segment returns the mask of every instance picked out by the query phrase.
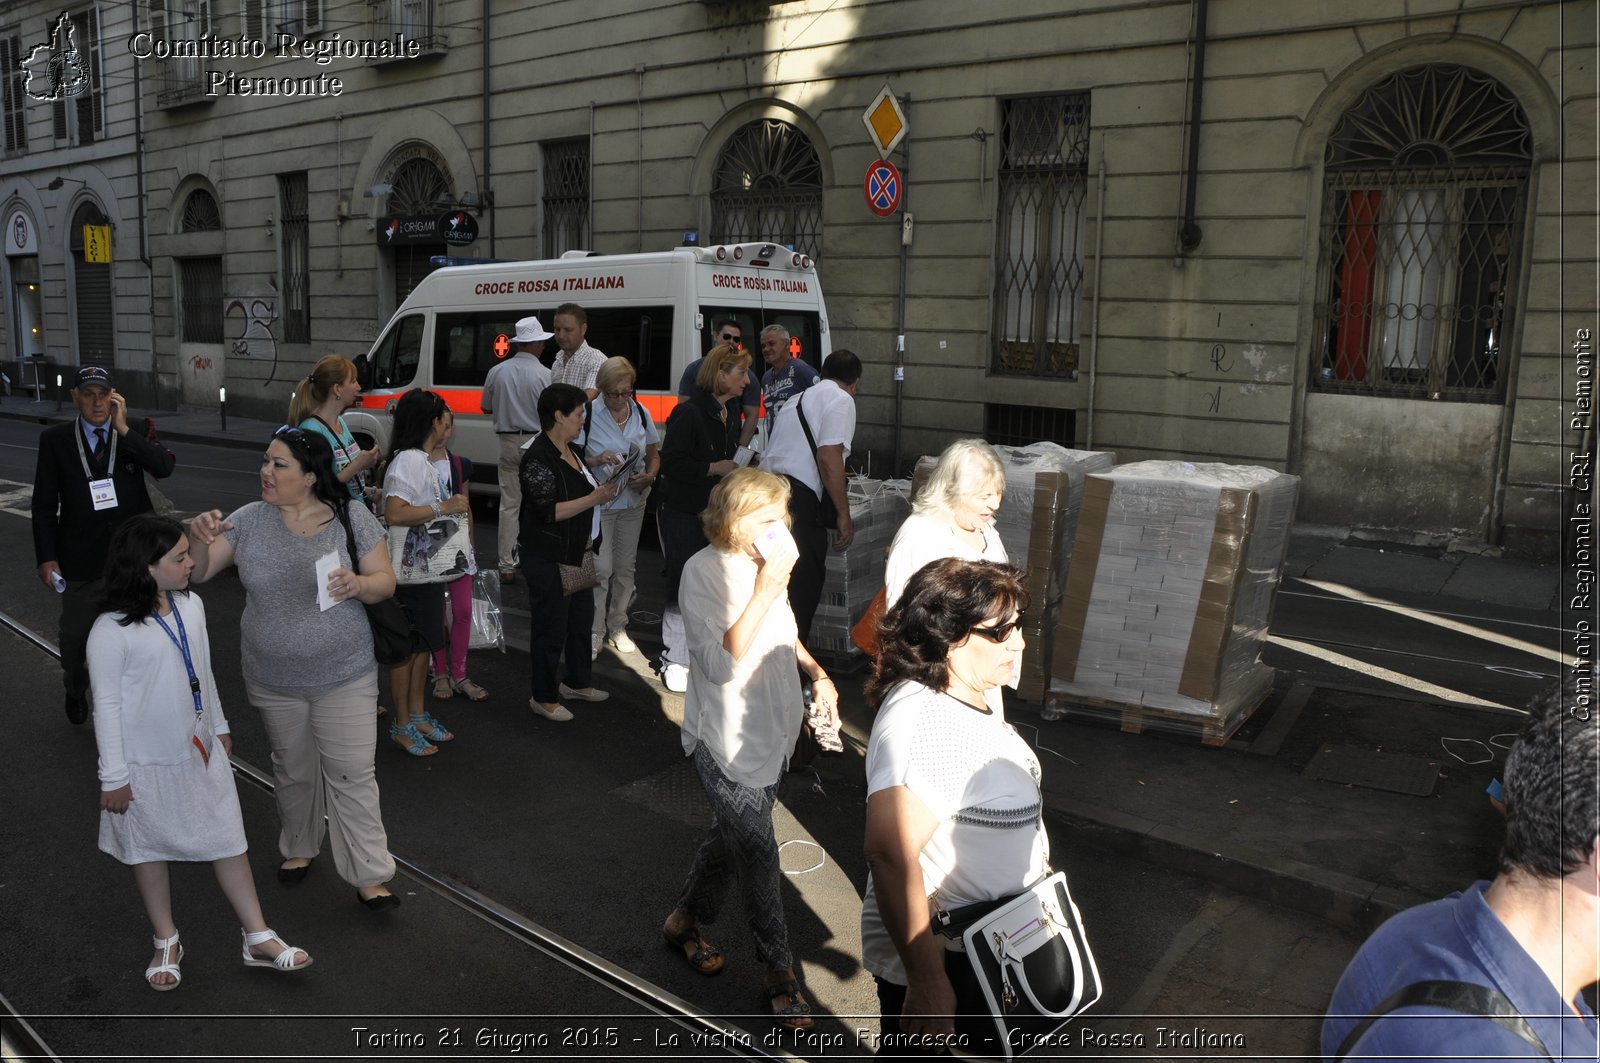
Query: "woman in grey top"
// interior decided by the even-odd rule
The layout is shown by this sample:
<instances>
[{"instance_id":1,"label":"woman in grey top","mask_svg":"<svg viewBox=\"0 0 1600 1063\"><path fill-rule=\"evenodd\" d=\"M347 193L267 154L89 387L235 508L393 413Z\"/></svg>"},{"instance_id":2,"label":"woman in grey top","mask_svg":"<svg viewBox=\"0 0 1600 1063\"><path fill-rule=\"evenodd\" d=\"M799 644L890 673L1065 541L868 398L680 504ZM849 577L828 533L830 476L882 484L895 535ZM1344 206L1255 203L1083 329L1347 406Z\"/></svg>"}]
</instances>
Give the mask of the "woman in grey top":
<instances>
[{"instance_id":1,"label":"woman in grey top","mask_svg":"<svg viewBox=\"0 0 1600 1063\"><path fill-rule=\"evenodd\" d=\"M370 631L362 604L391 596L395 586L382 527L364 507L353 505L333 474L331 449L320 435L285 426L276 433L266 449L261 468L262 501L247 504L224 519L218 510L200 514L190 525L195 584L203 582L234 564L248 595L241 623L242 667L248 698L260 710L273 751L276 800L281 823L279 879L290 883L304 878L328 830L337 874L357 889L358 899L374 911L399 905L384 885L395 874L381 817L375 773L377 672ZM353 533L360 560L350 558L345 520ZM321 578L317 566L332 554L333 568Z\"/></svg>"}]
</instances>

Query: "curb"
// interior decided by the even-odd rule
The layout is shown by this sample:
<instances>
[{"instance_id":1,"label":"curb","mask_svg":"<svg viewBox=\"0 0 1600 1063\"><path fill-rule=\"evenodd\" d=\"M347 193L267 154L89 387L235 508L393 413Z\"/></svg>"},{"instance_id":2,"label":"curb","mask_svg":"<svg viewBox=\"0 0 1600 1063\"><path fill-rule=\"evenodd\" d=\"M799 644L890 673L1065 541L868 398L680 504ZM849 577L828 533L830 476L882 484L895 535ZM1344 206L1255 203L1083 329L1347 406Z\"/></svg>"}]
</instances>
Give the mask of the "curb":
<instances>
[{"instance_id":1,"label":"curb","mask_svg":"<svg viewBox=\"0 0 1600 1063\"><path fill-rule=\"evenodd\" d=\"M215 432L208 432L179 425L169 427L157 417L158 430L163 440L190 442L241 449L255 449L261 445L258 438L245 438L229 434L221 434L220 429ZM42 426L47 426L57 420L70 419L70 407L64 406L59 412L52 408L36 410L9 408L0 403L0 417L9 420L35 423ZM264 422L247 421L243 423L262 424L262 436L268 434L269 430ZM156 411L170 415L178 411Z\"/></svg>"}]
</instances>

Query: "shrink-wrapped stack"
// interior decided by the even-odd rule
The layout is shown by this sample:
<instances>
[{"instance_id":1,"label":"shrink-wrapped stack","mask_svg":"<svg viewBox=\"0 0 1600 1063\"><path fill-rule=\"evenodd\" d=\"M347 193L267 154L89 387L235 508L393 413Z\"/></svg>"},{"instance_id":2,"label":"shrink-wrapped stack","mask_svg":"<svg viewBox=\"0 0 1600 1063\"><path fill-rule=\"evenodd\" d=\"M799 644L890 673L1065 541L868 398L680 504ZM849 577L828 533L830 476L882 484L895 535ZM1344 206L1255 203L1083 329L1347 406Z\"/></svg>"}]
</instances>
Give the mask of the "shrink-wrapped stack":
<instances>
[{"instance_id":1,"label":"shrink-wrapped stack","mask_svg":"<svg viewBox=\"0 0 1600 1063\"><path fill-rule=\"evenodd\" d=\"M995 526L1011 563L1025 569L1031 605L1024 619L1025 648L1017 690L1028 701L1043 701L1050 677L1053 641L1068 574L1086 476L1114 467L1115 457L1113 453L1072 450L1048 441L1022 447L996 446L1006 469L1006 485L1001 507L995 517ZM918 462L914 480L919 487L931 473L938 459L927 455Z\"/></svg>"},{"instance_id":2,"label":"shrink-wrapped stack","mask_svg":"<svg viewBox=\"0 0 1600 1063\"><path fill-rule=\"evenodd\" d=\"M808 649L835 669L850 671L869 662L849 638L850 630L865 612L885 582L887 549L909 513L909 481L854 478L848 481L850 511L856 534L845 551L828 550L822 595L813 621Z\"/></svg>"},{"instance_id":3,"label":"shrink-wrapped stack","mask_svg":"<svg viewBox=\"0 0 1600 1063\"><path fill-rule=\"evenodd\" d=\"M1209 737L1228 732L1252 710L1272 683L1272 670L1259 661L1284 563L1299 478L1261 467L1147 460L1088 477L1065 600L1055 640L1050 688L1053 695L1086 697L1199 720Z\"/></svg>"}]
</instances>

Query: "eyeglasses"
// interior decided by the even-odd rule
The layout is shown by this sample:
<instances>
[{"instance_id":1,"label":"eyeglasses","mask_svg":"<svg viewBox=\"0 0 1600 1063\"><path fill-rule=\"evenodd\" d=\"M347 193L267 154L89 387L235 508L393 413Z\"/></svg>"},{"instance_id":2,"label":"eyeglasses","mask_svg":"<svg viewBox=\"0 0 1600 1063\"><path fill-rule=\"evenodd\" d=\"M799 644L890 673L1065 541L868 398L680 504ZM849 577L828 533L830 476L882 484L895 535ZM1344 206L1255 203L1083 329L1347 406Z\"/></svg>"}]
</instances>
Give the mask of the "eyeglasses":
<instances>
[{"instance_id":1,"label":"eyeglasses","mask_svg":"<svg viewBox=\"0 0 1600 1063\"><path fill-rule=\"evenodd\" d=\"M738 334L722 333L719 337L720 341L731 343L737 343L742 340L742 336Z\"/></svg>"},{"instance_id":2,"label":"eyeglasses","mask_svg":"<svg viewBox=\"0 0 1600 1063\"><path fill-rule=\"evenodd\" d=\"M976 626L969 629L970 634L979 636L997 644L1002 644L1008 640L1013 631L1020 629L1023 625L1025 617L1024 612L1019 612L1014 620L991 627L982 627Z\"/></svg>"},{"instance_id":3,"label":"eyeglasses","mask_svg":"<svg viewBox=\"0 0 1600 1063\"><path fill-rule=\"evenodd\" d=\"M631 390L616 390L614 391L606 392L607 397L619 399L625 399L634 397L637 391Z\"/></svg>"}]
</instances>

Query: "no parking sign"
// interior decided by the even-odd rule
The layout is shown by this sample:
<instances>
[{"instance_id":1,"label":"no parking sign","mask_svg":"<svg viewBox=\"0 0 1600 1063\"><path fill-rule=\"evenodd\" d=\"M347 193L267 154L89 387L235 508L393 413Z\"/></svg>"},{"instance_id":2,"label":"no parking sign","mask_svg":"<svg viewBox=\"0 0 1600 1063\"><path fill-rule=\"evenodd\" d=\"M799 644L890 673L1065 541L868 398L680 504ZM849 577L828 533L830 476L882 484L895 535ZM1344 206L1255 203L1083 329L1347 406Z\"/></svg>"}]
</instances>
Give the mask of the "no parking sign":
<instances>
[{"instance_id":1,"label":"no parking sign","mask_svg":"<svg viewBox=\"0 0 1600 1063\"><path fill-rule=\"evenodd\" d=\"M876 160L868 166L864 181L864 192L869 209L878 217L888 217L899 208L903 191L903 179L895 165L887 160Z\"/></svg>"}]
</instances>

